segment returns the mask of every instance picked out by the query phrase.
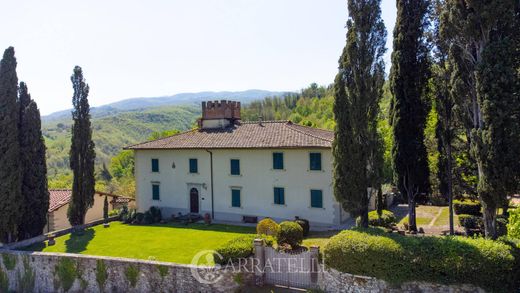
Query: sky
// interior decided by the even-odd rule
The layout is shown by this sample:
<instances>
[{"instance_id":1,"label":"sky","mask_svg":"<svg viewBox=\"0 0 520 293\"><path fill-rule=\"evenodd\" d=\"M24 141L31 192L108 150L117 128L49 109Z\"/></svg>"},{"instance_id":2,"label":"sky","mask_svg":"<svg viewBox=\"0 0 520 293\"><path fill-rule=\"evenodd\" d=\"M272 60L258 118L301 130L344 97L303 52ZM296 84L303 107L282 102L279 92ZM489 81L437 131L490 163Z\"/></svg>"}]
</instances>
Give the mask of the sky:
<instances>
[{"instance_id":1,"label":"sky","mask_svg":"<svg viewBox=\"0 0 520 293\"><path fill-rule=\"evenodd\" d=\"M99 106L127 98L164 96L187 92L259 89L277 91L297 91L313 82L323 85L332 83L337 72L338 60L345 43L347 12L346 0L104 0L73 1L69 0L2 0L0 48L15 47L19 80L27 83L31 94L38 104L43 115L71 108L72 87L69 79L75 65L81 66L90 88L89 99L91 106ZM394 0L382 0L382 15L388 30L386 62L388 71L396 9Z\"/></svg>"}]
</instances>

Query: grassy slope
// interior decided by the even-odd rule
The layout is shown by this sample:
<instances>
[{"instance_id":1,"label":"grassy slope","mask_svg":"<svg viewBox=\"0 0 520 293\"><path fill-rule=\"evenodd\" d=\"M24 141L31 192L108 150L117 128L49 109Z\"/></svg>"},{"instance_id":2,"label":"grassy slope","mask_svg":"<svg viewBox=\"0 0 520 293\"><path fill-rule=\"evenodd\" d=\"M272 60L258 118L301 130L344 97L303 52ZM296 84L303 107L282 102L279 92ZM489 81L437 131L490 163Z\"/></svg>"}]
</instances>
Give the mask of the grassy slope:
<instances>
[{"instance_id":1,"label":"grassy slope","mask_svg":"<svg viewBox=\"0 0 520 293\"><path fill-rule=\"evenodd\" d=\"M171 106L165 107L122 112L116 112L112 115L98 118L92 118L93 137L96 147L98 168L103 162L107 162L125 146L147 140L152 132L175 129L184 130L190 129L198 116L200 116L200 108L192 106ZM49 177L51 177L69 172L69 167L68 154L70 147L70 131L72 120L60 120L44 121L43 130L47 148L47 162L49 170Z\"/></svg>"},{"instance_id":2,"label":"grassy slope","mask_svg":"<svg viewBox=\"0 0 520 293\"><path fill-rule=\"evenodd\" d=\"M81 236L66 235L56 238L56 245L48 247L41 244L28 247L27 250L32 250L48 252L62 252L106 256L147 259L185 264L189 264L195 254L201 251L214 249L235 237L248 233L255 233L255 228L213 224L209 226L202 224L191 224L187 226L179 224L152 225L148 226L127 225L116 222L112 222L109 229L99 225L87 230L85 234ZM212 265L212 259L208 261Z\"/></svg>"}]
</instances>

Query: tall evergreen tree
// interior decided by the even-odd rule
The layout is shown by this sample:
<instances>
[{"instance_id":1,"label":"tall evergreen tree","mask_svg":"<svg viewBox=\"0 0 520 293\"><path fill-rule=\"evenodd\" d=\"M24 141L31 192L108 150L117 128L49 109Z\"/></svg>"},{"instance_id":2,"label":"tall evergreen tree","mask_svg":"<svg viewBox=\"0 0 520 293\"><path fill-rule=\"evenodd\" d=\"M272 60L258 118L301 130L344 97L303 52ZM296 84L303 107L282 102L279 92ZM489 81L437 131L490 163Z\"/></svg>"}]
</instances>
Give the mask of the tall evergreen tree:
<instances>
[{"instance_id":1,"label":"tall evergreen tree","mask_svg":"<svg viewBox=\"0 0 520 293\"><path fill-rule=\"evenodd\" d=\"M476 161L478 172L478 180L477 191L484 208L484 223L486 237L496 238L496 209L506 203L506 196L518 190L518 174L520 170L518 159L520 155L520 102L517 66L518 66L518 31L520 30L518 16L519 2L514 0L478 1L459 1L449 0L441 22L443 35L452 43L450 51L450 61L454 69L452 73L452 88L457 104L463 111L466 130L470 142L471 154Z\"/></svg>"},{"instance_id":2,"label":"tall evergreen tree","mask_svg":"<svg viewBox=\"0 0 520 293\"><path fill-rule=\"evenodd\" d=\"M72 116L73 120L70 156L70 166L73 172L73 179L72 196L68 212L69 223L73 226L84 224L86 212L94 204L95 182L94 172L95 150L95 146L92 140L92 134L90 118L90 107L88 102L89 86L86 84L81 67L76 66L71 79L74 91Z\"/></svg>"},{"instance_id":3,"label":"tall evergreen tree","mask_svg":"<svg viewBox=\"0 0 520 293\"><path fill-rule=\"evenodd\" d=\"M449 211L449 226L450 234L454 235L453 200L453 162L452 147L455 137L455 125L453 107L455 106L454 101L450 93L450 73L448 65L448 43L440 36L440 16L443 12L446 6L445 0L433 0L432 21L433 26L432 35L433 47L432 84L436 110L438 117L436 128L437 149L439 153L437 165L438 169L439 191L448 201Z\"/></svg>"},{"instance_id":4,"label":"tall evergreen tree","mask_svg":"<svg viewBox=\"0 0 520 293\"><path fill-rule=\"evenodd\" d=\"M397 0L397 15L394 33L391 74L390 79L393 96L392 107L392 122L394 136L393 153L393 159L395 179L401 194L406 196L409 208L409 226L412 231L417 230L415 208L418 195L429 193L429 172L426 148L424 144L424 132L427 115L429 111L429 104L427 100L427 83L430 75L428 58L429 50L426 39L426 29L428 25L428 2L424 0Z\"/></svg>"},{"instance_id":5,"label":"tall evergreen tree","mask_svg":"<svg viewBox=\"0 0 520 293\"><path fill-rule=\"evenodd\" d=\"M16 71L17 62L15 56L14 48L10 47L5 50L0 65L0 242L6 243L17 239L17 227L20 216L20 205L22 201L21 190L21 177L20 156L19 133L18 129L19 111L17 102L18 82Z\"/></svg>"},{"instance_id":6,"label":"tall evergreen tree","mask_svg":"<svg viewBox=\"0 0 520 293\"><path fill-rule=\"evenodd\" d=\"M19 98L20 118L19 129L21 156L20 160L22 167L22 206L21 210L22 214L19 225L19 238L28 238L41 235L46 224L47 220L47 213L49 206L49 195L47 181L47 170L45 153L46 151L44 140L42 134L40 113L35 102L32 100L25 83L21 82L19 89Z\"/></svg>"},{"instance_id":7,"label":"tall evergreen tree","mask_svg":"<svg viewBox=\"0 0 520 293\"><path fill-rule=\"evenodd\" d=\"M379 188L375 185L377 176L377 170L381 170L382 161L378 153L381 141L377 132L376 121L379 110L379 102L382 96L384 80L384 68L383 55L385 51L386 32L384 24L381 18L380 0L348 0L348 7L349 18L347 22L347 42L339 62L339 71L335 80L335 95L334 112L337 125L335 131L335 139L333 144L334 166L334 193L336 198L345 210L349 211L352 215L361 217L360 226L368 227L368 201L368 187Z\"/></svg>"}]
</instances>

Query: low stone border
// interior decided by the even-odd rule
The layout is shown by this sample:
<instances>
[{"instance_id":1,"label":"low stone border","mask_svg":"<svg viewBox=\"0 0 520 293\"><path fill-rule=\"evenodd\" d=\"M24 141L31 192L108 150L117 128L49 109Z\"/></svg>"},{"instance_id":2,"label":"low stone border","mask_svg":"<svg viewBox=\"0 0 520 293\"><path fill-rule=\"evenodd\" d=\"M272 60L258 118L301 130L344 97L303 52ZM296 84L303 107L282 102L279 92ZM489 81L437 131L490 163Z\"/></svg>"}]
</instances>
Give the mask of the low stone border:
<instances>
[{"instance_id":1,"label":"low stone border","mask_svg":"<svg viewBox=\"0 0 520 293\"><path fill-rule=\"evenodd\" d=\"M65 229L54 231L28 239L0 246L0 250L4 249L9 250L14 250L32 245L38 243L44 242L48 239L49 235L53 235L56 237L62 236L71 233L74 229L81 228L85 229L88 228L99 225L105 222L104 218L99 220L93 221L84 225L72 227ZM119 216L109 217L108 222L111 222L119 220Z\"/></svg>"},{"instance_id":2,"label":"low stone border","mask_svg":"<svg viewBox=\"0 0 520 293\"><path fill-rule=\"evenodd\" d=\"M74 254L56 253L28 252L3 250L0 254L0 276L3 272L7 276L9 292L62 292L233 292L254 279L254 274L220 270L213 267L202 267L153 261L120 258L91 256ZM208 271L217 276L216 280L209 282L199 278L193 271L201 273ZM0 277L0 291L2 286Z\"/></svg>"}]
</instances>

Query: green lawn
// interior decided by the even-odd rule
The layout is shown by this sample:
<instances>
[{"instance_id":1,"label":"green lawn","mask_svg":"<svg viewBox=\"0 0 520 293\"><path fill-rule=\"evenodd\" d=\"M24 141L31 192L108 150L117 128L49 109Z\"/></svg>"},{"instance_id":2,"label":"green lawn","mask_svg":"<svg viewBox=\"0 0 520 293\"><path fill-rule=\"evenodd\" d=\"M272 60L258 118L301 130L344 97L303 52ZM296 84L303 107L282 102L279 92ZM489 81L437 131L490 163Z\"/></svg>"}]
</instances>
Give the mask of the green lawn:
<instances>
[{"instance_id":1,"label":"green lawn","mask_svg":"<svg viewBox=\"0 0 520 293\"><path fill-rule=\"evenodd\" d=\"M146 259L176 263L189 264L196 253L203 250L212 250L233 238L241 235L255 233L255 229L251 227L246 227L214 224L209 226L204 224L191 224L187 225L177 224L151 225L147 226L122 224L118 222L112 222L109 228L104 228L100 225L86 230L85 234L81 236L67 234L56 239L56 245L45 247L44 243L25 248L27 250L49 252L62 252L106 256ZM211 258L209 265L213 262Z\"/></svg>"}]
</instances>

